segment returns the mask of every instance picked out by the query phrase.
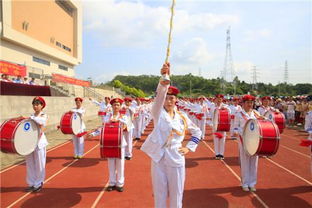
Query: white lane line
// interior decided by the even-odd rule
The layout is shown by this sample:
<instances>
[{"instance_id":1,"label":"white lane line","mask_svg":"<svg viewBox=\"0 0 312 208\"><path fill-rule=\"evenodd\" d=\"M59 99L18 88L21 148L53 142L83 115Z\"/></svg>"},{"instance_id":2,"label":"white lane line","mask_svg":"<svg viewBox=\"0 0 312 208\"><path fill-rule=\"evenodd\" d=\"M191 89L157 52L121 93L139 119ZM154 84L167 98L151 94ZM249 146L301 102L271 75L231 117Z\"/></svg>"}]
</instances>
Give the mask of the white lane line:
<instances>
[{"instance_id":1,"label":"white lane line","mask_svg":"<svg viewBox=\"0 0 312 208\"><path fill-rule=\"evenodd\" d=\"M304 178L291 171L283 166L279 164L268 158L264 158L266 159L270 162L284 170L298 178L312 186L312 182L311 182Z\"/></svg>"},{"instance_id":2,"label":"white lane line","mask_svg":"<svg viewBox=\"0 0 312 208\"><path fill-rule=\"evenodd\" d=\"M302 177L291 171L285 167L281 165L276 162L273 161L273 160L266 157L265 159L266 159L277 166L291 174L296 177L302 180L310 185L312 185L312 183L306 179ZM235 141L235 142L239 143L236 141Z\"/></svg>"},{"instance_id":3,"label":"white lane line","mask_svg":"<svg viewBox=\"0 0 312 208\"><path fill-rule=\"evenodd\" d=\"M107 183L101 191L92 205L91 208L95 208L104 194L107 187L109 183L109 180ZM133 143L133 146L135 146L137 142L137 141L136 139Z\"/></svg>"},{"instance_id":4,"label":"white lane line","mask_svg":"<svg viewBox=\"0 0 312 208\"><path fill-rule=\"evenodd\" d=\"M301 139L296 139L292 137L282 133L281 136L283 140L283 137L287 137L289 139L297 141L298 143L298 145ZM298 131L297 129L296 131Z\"/></svg>"},{"instance_id":5,"label":"white lane line","mask_svg":"<svg viewBox=\"0 0 312 208\"><path fill-rule=\"evenodd\" d=\"M109 182L109 180L101 191L100 193L92 205L91 208L95 208L98 203L103 195L107 187L108 187Z\"/></svg>"},{"instance_id":6,"label":"white lane line","mask_svg":"<svg viewBox=\"0 0 312 208\"><path fill-rule=\"evenodd\" d=\"M241 181L240 177L236 174L234 170L223 160L221 160L225 166L226 168L227 166L228 170L230 170L231 173L240 181ZM269 208L269 206L254 192L249 192L264 206L262 207ZM211 151L215 154L214 150L204 141L203 140L204 145L210 149L210 151Z\"/></svg>"},{"instance_id":7,"label":"white lane line","mask_svg":"<svg viewBox=\"0 0 312 208\"><path fill-rule=\"evenodd\" d=\"M24 160L20 162L5 169L0 171L0 174L9 170L20 165L25 163L25 160ZM68 141L66 141L66 142L56 146L48 150L47 149L47 153L48 153L58 148L63 146L68 143L72 141L70 140Z\"/></svg>"},{"instance_id":8,"label":"white lane line","mask_svg":"<svg viewBox=\"0 0 312 208\"><path fill-rule=\"evenodd\" d=\"M280 146L286 149L301 155L305 157L310 159L311 156L308 155L297 151L287 147L287 146L280 144Z\"/></svg>"},{"instance_id":9,"label":"white lane line","mask_svg":"<svg viewBox=\"0 0 312 208\"><path fill-rule=\"evenodd\" d=\"M66 169L73 164L79 160L77 159L74 160L66 166L51 176L46 180L45 179L44 184L46 183L62 172ZM24 195L15 201L6 208L8 208L12 207L26 197L32 193L33 192L31 192L24 194ZM83 156L87 155L90 152L94 149L100 145L98 144L84 154Z\"/></svg>"}]
</instances>

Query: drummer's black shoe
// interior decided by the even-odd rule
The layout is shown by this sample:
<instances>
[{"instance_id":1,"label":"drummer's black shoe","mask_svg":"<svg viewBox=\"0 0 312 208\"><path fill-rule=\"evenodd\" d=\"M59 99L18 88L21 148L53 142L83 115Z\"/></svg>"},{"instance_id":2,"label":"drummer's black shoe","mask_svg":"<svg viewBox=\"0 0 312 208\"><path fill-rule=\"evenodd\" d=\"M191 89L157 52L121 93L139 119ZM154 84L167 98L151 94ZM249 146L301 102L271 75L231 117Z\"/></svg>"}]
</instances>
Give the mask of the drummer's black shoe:
<instances>
[{"instance_id":1,"label":"drummer's black shoe","mask_svg":"<svg viewBox=\"0 0 312 208\"><path fill-rule=\"evenodd\" d=\"M34 186L30 186L32 187L28 187L24 190L27 192L32 192L34 188Z\"/></svg>"},{"instance_id":2,"label":"drummer's black shoe","mask_svg":"<svg viewBox=\"0 0 312 208\"><path fill-rule=\"evenodd\" d=\"M116 186L108 186L106 189L106 191L110 192L111 191L115 190L116 188Z\"/></svg>"},{"instance_id":3,"label":"drummer's black shoe","mask_svg":"<svg viewBox=\"0 0 312 208\"><path fill-rule=\"evenodd\" d=\"M43 183L40 183L42 184L38 187L33 189L33 190L31 191L36 193L41 191L43 186Z\"/></svg>"},{"instance_id":4,"label":"drummer's black shoe","mask_svg":"<svg viewBox=\"0 0 312 208\"><path fill-rule=\"evenodd\" d=\"M219 158L222 160L224 160L224 156L223 155L219 155Z\"/></svg>"},{"instance_id":5,"label":"drummer's black shoe","mask_svg":"<svg viewBox=\"0 0 312 208\"><path fill-rule=\"evenodd\" d=\"M116 190L119 192L123 192L125 190L123 189L125 188L116 186Z\"/></svg>"},{"instance_id":6,"label":"drummer's black shoe","mask_svg":"<svg viewBox=\"0 0 312 208\"><path fill-rule=\"evenodd\" d=\"M125 157L126 160L131 160L131 157Z\"/></svg>"},{"instance_id":7,"label":"drummer's black shoe","mask_svg":"<svg viewBox=\"0 0 312 208\"><path fill-rule=\"evenodd\" d=\"M140 140L140 138L135 138L135 140Z\"/></svg>"}]
</instances>

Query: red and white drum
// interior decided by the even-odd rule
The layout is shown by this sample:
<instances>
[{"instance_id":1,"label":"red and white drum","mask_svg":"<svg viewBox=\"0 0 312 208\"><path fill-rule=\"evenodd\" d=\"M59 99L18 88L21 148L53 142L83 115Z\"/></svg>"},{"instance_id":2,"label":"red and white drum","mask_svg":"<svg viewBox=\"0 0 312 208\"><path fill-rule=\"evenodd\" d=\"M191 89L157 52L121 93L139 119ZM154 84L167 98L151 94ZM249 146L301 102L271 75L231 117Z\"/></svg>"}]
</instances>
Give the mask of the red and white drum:
<instances>
[{"instance_id":1,"label":"red and white drum","mask_svg":"<svg viewBox=\"0 0 312 208\"><path fill-rule=\"evenodd\" d=\"M106 116L106 112L102 111L98 111L98 116Z\"/></svg>"},{"instance_id":2,"label":"red and white drum","mask_svg":"<svg viewBox=\"0 0 312 208\"><path fill-rule=\"evenodd\" d=\"M119 113L123 115L127 114L126 113L127 108L126 110L126 108L121 108L123 109L120 109Z\"/></svg>"},{"instance_id":3,"label":"red and white drum","mask_svg":"<svg viewBox=\"0 0 312 208\"><path fill-rule=\"evenodd\" d=\"M81 118L77 113L71 112L68 112L64 113L61 119L60 124L60 128L63 134L72 134L76 135L81 132L82 123L82 119Z\"/></svg>"},{"instance_id":4,"label":"red and white drum","mask_svg":"<svg viewBox=\"0 0 312 208\"><path fill-rule=\"evenodd\" d=\"M40 136L41 131L39 126L31 119L27 118L23 118L14 118L6 121L2 124L0 128L0 132L1 138L0 147L2 152L12 153L16 153L20 155L27 155L33 152L37 146Z\"/></svg>"},{"instance_id":5,"label":"red and white drum","mask_svg":"<svg viewBox=\"0 0 312 208\"><path fill-rule=\"evenodd\" d=\"M214 111L213 122L213 130L216 132L220 131L224 131L226 132L230 131L231 120L231 116L229 110L226 108L220 109L216 108Z\"/></svg>"},{"instance_id":6,"label":"red and white drum","mask_svg":"<svg viewBox=\"0 0 312 208\"><path fill-rule=\"evenodd\" d=\"M121 158L121 151L122 131L122 127L120 122L113 122L111 123L105 123L101 131L100 142L100 154L102 158Z\"/></svg>"},{"instance_id":7,"label":"red and white drum","mask_svg":"<svg viewBox=\"0 0 312 208\"><path fill-rule=\"evenodd\" d=\"M277 150L278 150L280 137L280 133L277 126L274 122L267 120L259 120L251 119L246 122L243 133L243 144L244 148L248 154L252 156L255 155L259 155L270 156L276 154Z\"/></svg>"},{"instance_id":8,"label":"red and white drum","mask_svg":"<svg viewBox=\"0 0 312 208\"><path fill-rule=\"evenodd\" d=\"M279 129L280 133L282 133L286 126L286 120L284 114L280 112L275 112L269 111L265 113L264 116L270 120L276 123Z\"/></svg>"}]
</instances>

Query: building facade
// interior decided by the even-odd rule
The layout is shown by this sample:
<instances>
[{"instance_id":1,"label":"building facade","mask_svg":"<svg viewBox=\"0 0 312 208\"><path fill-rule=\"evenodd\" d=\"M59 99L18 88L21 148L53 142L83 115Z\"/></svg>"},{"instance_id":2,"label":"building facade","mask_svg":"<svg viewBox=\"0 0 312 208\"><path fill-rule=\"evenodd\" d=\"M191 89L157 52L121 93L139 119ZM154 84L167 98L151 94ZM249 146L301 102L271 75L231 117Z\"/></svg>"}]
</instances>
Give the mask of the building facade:
<instances>
[{"instance_id":1,"label":"building facade","mask_svg":"<svg viewBox=\"0 0 312 208\"><path fill-rule=\"evenodd\" d=\"M27 76L39 79L51 79L51 75L54 73L72 77L76 76L75 75L74 67L82 62L82 9L81 2L70 0L48 0L40 1L18 0L6 0L1 1L0 30L1 39L0 46L0 61L26 66Z\"/></svg>"}]
</instances>

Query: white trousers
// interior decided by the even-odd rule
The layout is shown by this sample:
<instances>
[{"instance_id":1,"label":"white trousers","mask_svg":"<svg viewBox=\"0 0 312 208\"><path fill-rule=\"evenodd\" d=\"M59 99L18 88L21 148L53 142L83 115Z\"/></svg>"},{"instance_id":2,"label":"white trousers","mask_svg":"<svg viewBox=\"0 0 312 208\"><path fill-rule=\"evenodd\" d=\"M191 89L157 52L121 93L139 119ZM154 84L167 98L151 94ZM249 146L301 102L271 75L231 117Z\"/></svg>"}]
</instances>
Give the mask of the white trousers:
<instances>
[{"instance_id":1,"label":"white trousers","mask_svg":"<svg viewBox=\"0 0 312 208\"><path fill-rule=\"evenodd\" d=\"M73 138L74 150L74 155L81 156L83 156L84 152L84 137L78 137L74 136Z\"/></svg>"},{"instance_id":2,"label":"white trousers","mask_svg":"<svg viewBox=\"0 0 312 208\"><path fill-rule=\"evenodd\" d=\"M127 145L125 148L125 156L128 157L132 157L133 141L133 129L132 129L128 132L129 131L125 132L124 133L124 134Z\"/></svg>"},{"instance_id":3,"label":"white trousers","mask_svg":"<svg viewBox=\"0 0 312 208\"><path fill-rule=\"evenodd\" d=\"M213 135L214 145L214 150L216 155L224 155L225 144L226 132L217 132L223 134L223 137L220 139L215 136L217 135Z\"/></svg>"},{"instance_id":4,"label":"white trousers","mask_svg":"<svg viewBox=\"0 0 312 208\"><path fill-rule=\"evenodd\" d=\"M142 126L141 121L141 117L138 118L133 121L135 122L133 122L135 127L133 131L133 137L136 138L141 138L141 133L142 129L141 131Z\"/></svg>"},{"instance_id":5,"label":"white trousers","mask_svg":"<svg viewBox=\"0 0 312 208\"><path fill-rule=\"evenodd\" d=\"M46 155L46 147L44 147L40 149L37 146L35 150L35 151L30 154L26 156L26 171L27 169L26 181L29 187L34 186L32 187L38 188L44 181L45 175Z\"/></svg>"},{"instance_id":6,"label":"white trousers","mask_svg":"<svg viewBox=\"0 0 312 208\"><path fill-rule=\"evenodd\" d=\"M124 160L125 154L125 149L123 146L121 149L121 159L117 158L107 158L108 162L109 174L109 186L115 186L122 187L124 184L125 179L124 175L125 159Z\"/></svg>"},{"instance_id":7,"label":"white trousers","mask_svg":"<svg viewBox=\"0 0 312 208\"><path fill-rule=\"evenodd\" d=\"M233 137L234 133L234 119L231 119L230 133L230 136Z\"/></svg>"},{"instance_id":8,"label":"white trousers","mask_svg":"<svg viewBox=\"0 0 312 208\"><path fill-rule=\"evenodd\" d=\"M171 167L166 165L163 157L157 164L152 160L151 169L152 183L153 187L154 199L154 208L166 208L166 202L169 195L169 204L170 208L182 208L182 203L184 186L185 178L185 166L177 167Z\"/></svg>"},{"instance_id":9,"label":"white trousers","mask_svg":"<svg viewBox=\"0 0 312 208\"><path fill-rule=\"evenodd\" d=\"M206 127L206 120L204 116L201 121L200 119L199 122L199 128L201 129L202 133L202 139L206 138L205 137Z\"/></svg>"},{"instance_id":10,"label":"white trousers","mask_svg":"<svg viewBox=\"0 0 312 208\"><path fill-rule=\"evenodd\" d=\"M257 176L258 160L258 156L250 156L244 149L242 143L241 145L241 141L239 141L239 153L241 172L241 182L243 187L253 187L256 185L257 181Z\"/></svg>"}]
</instances>

